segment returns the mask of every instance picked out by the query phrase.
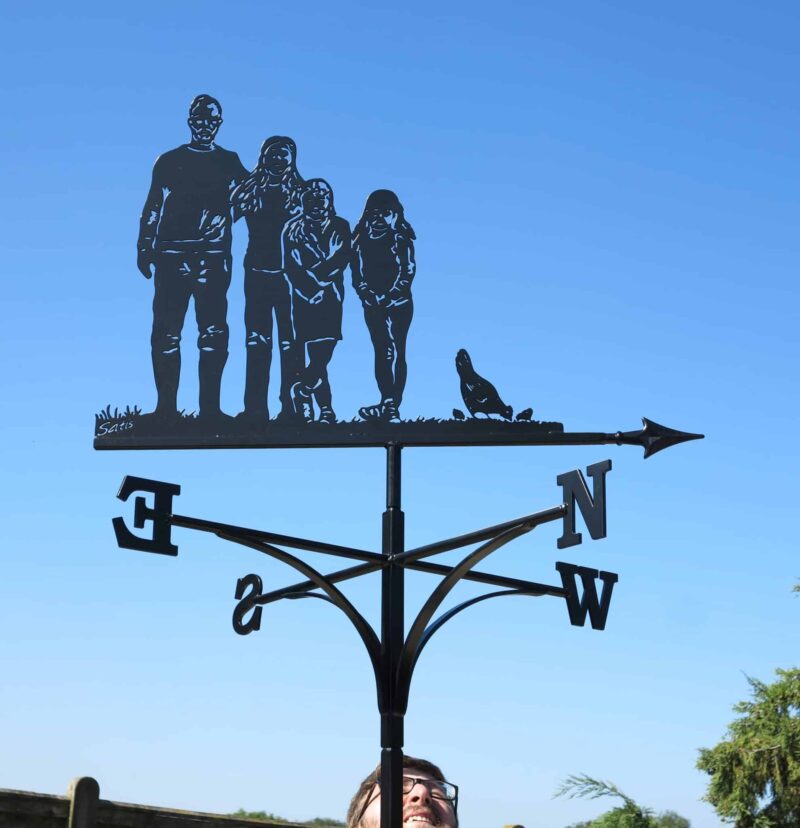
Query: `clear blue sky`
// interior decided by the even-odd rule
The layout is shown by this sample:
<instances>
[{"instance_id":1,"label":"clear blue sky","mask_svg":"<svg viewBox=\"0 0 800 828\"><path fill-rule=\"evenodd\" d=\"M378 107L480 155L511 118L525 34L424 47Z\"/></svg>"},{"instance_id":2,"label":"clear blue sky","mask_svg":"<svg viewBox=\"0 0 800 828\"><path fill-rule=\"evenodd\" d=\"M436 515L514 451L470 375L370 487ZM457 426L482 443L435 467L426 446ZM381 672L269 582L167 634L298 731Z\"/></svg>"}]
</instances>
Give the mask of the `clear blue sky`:
<instances>
[{"instance_id":1,"label":"clear blue sky","mask_svg":"<svg viewBox=\"0 0 800 828\"><path fill-rule=\"evenodd\" d=\"M601 812L602 804L550 799L560 780L578 771L602 776L655 809L674 808L700 828L718 825L694 766L697 748L715 744L747 689L744 673L769 680L775 667L796 665L800 605L789 592L800 572L797 550L798 270L798 10L795 3L641 2L328 4L198 2L3 4L3 246L2 567L0 571L0 786L60 794L75 775L95 775L104 798L215 811L265 808L287 817L342 816L357 781L378 759L378 720L368 662L346 620L321 601L269 606L260 633L240 639L229 626L236 578L257 571L271 589L295 580L281 565L189 531L175 531L182 552L175 560L116 549L110 519L131 512L113 497L125 473L181 483L180 513L372 548L379 543L384 458L379 450L96 453L91 448L93 416L104 404L154 403L149 357L151 286L134 267L137 223L155 156L187 140L187 104L200 91L219 97L226 117L218 140L252 166L262 139L277 132L297 139L300 173L330 180L340 214L355 221L370 190L386 186L398 191L419 238L405 415L446 414L459 402L453 356L463 346L513 405L574 430L636 429L641 415L708 437L645 461L633 448L416 449L404 453L408 544L424 543L559 503L556 474L610 457L608 538L559 552L553 524L495 554L492 570L556 584L559 558L620 573L606 632L573 628L557 599L489 601L460 616L426 649L415 677L407 721L407 751L435 758L462 789L462 826L559 828ZM368 337L353 293L345 299L345 336L330 365L337 412L350 415L374 398ZM237 226L224 406L234 414L241 402L244 346L241 262L246 233ZM368 580L347 590L371 620L377 619L378 583ZM434 585L428 575L408 577L408 615Z\"/></svg>"}]
</instances>

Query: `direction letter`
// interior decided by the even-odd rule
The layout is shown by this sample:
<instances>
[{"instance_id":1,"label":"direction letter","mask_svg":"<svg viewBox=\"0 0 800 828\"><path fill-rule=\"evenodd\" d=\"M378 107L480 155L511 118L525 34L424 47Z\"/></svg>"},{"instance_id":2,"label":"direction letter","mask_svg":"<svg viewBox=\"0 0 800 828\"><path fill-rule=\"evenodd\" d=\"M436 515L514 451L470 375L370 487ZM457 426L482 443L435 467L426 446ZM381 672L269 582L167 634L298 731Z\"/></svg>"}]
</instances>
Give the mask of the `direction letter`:
<instances>
[{"instance_id":1,"label":"direction letter","mask_svg":"<svg viewBox=\"0 0 800 828\"><path fill-rule=\"evenodd\" d=\"M592 539L606 538L605 475L611 468L611 459L588 466L586 471L593 481L593 496L589 492L581 470L574 470L557 476L557 484L562 487L564 502L568 508L563 520L563 534L557 541L557 547L561 549L582 543L582 534L575 531L575 508L576 500Z\"/></svg>"},{"instance_id":2,"label":"direction letter","mask_svg":"<svg viewBox=\"0 0 800 828\"><path fill-rule=\"evenodd\" d=\"M139 491L150 492L155 496L153 508L148 507L143 496L136 497L134 511L134 528L143 529L147 520L153 522L152 537L146 538L133 534L127 527L122 517L113 518L112 522L119 547L174 556L178 555L178 547L171 543L171 532L172 498L180 494L180 486L131 476L125 476L117 496L121 500L126 501L133 492Z\"/></svg>"},{"instance_id":3,"label":"direction letter","mask_svg":"<svg viewBox=\"0 0 800 828\"><path fill-rule=\"evenodd\" d=\"M232 620L234 631L241 635L246 635L253 631L260 630L262 607L258 605L258 600L261 596L262 590L262 580L258 575L250 574L238 580L235 594L235 598L239 601L234 610ZM242 621L244 616L250 610L254 611L251 617L247 622ZM245 597L245 590L248 586L252 589Z\"/></svg>"},{"instance_id":4,"label":"direction letter","mask_svg":"<svg viewBox=\"0 0 800 828\"><path fill-rule=\"evenodd\" d=\"M571 624L577 626L584 626L587 612L593 629L603 630L605 626L614 585L618 580L618 574L600 571L590 568L557 561L556 568L561 576L563 586L566 592L566 601ZM575 575L580 575L584 594L579 599ZM602 595L598 600L595 580L599 578L603 583Z\"/></svg>"}]
</instances>

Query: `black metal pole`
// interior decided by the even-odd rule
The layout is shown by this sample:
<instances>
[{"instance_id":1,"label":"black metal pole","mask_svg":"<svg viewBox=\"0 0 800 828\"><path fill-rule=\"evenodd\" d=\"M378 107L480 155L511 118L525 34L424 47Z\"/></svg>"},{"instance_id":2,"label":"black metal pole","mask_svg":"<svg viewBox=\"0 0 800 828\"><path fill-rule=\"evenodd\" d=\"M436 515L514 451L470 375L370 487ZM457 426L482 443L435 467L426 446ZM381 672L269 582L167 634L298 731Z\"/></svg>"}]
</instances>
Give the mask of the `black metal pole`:
<instances>
[{"instance_id":1,"label":"black metal pole","mask_svg":"<svg viewBox=\"0 0 800 828\"><path fill-rule=\"evenodd\" d=\"M381 640L381 784L381 828L402 828L403 727L405 710L398 706L397 682L399 663L404 641L404 568L391 562L394 557L404 551L404 515L401 508L401 445L389 444L386 448L386 509L383 514L382 535L382 553L391 561L382 573Z\"/></svg>"}]
</instances>

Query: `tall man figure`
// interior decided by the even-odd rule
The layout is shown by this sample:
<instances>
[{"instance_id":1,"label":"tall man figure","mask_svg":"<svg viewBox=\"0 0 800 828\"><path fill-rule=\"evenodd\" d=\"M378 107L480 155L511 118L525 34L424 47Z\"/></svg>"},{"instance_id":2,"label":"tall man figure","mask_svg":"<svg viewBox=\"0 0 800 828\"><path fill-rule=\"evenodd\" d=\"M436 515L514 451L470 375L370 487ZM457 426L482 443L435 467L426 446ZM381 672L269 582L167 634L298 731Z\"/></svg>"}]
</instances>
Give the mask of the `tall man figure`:
<instances>
[{"instance_id":1,"label":"tall man figure","mask_svg":"<svg viewBox=\"0 0 800 828\"><path fill-rule=\"evenodd\" d=\"M155 163L151 186L141 215L137 266L146 279L154 276L153 324L151 342L153 368L158 400L154 415L157 419L169 421L177 417L177 393L181 368L180 339L189 300L193 298L198 329L199 367L199 411L201 419L214 421L220 417L220 393L222 373L228 356L227 293L231 276L231 220L230 192L247 173L237 154L215 145L215 138L222 122L220 102L208 95L198 95L190 105L188 123L191 133L191 141L160 156Z\"/></svg>"}]
</instances>

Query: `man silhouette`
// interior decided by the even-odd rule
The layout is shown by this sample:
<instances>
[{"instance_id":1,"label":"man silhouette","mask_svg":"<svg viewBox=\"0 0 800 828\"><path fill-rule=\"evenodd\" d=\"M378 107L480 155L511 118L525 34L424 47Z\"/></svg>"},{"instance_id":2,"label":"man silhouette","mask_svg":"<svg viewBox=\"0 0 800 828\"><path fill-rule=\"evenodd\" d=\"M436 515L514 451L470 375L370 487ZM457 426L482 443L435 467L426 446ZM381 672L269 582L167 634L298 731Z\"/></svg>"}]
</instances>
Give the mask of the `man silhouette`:
<instances>
[{"instance_id":1,"label":"man silhouette","mask_svg":"<svg viewBox=\"0 0 800 828\"><path fill-rule=\"evenodd\" d=\"M231 276L231 216L230 193L247 172L237 154L215 145L215 138L223 119L220 102L208 95L198 95L190 105L188 123L191 133L191 141L161 155L155 163L151 186L141 215L137 265L143 276L154 279L153 322L151 345L153 368L158 400L153 416L164 422L177 418L177 393L181 368L180 345L181 333L190 298L194 299L199 351L199 415L204 420L219 420L221 377L228 356L227 293Z\"/></svg>"}]
</instances>

